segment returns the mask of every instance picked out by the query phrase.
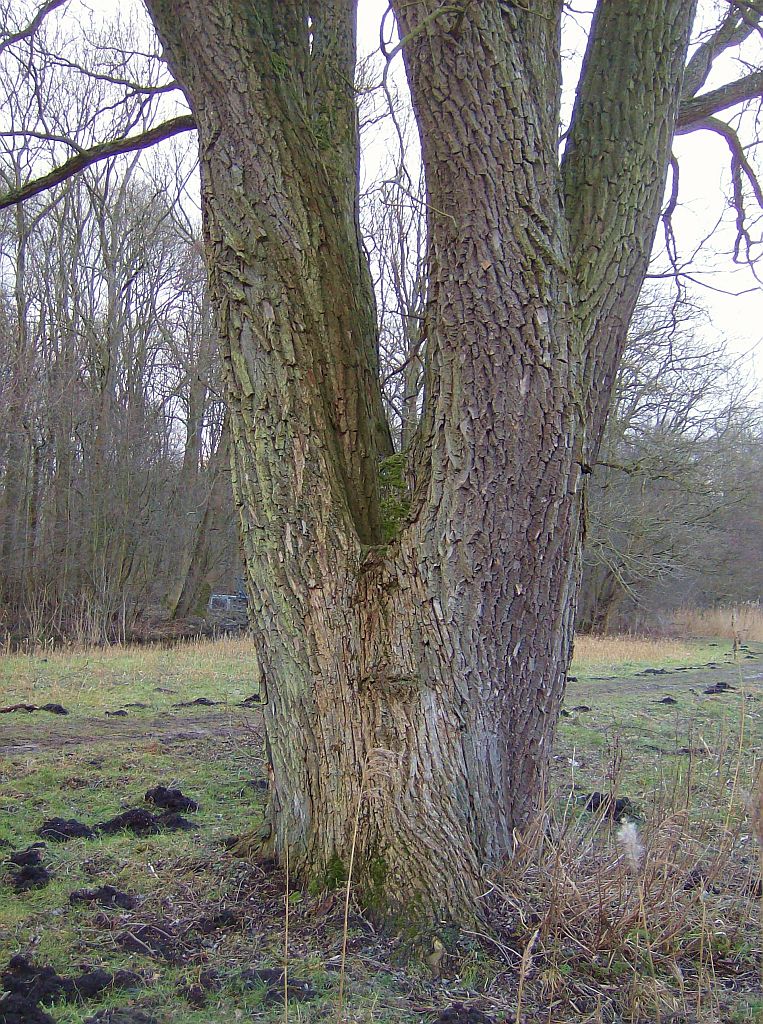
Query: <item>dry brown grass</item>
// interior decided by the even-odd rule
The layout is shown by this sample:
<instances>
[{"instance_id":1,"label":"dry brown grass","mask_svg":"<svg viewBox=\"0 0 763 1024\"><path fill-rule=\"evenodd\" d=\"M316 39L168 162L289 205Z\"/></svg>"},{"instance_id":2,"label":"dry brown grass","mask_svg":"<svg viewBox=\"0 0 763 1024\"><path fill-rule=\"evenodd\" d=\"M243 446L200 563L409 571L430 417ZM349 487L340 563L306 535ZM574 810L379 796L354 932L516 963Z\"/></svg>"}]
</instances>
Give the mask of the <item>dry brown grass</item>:
<instances>
[{"instance_id":1,"label":"dry brown grass","mask_svg":"<svg viewBox=\"0 0 763 1024\"><path fill-rule=\"evenodd\" d=\"M242 660L253 656L254 644L250 636L237 636L226 636L214 639L203 637L173 639L169 642L113 644L85 644L76 643L36 645L29 643L13 649L8 641L0 650L0 655L21 660L27 657L44 656L47 661L68 665L73 657L86 656L89 661L101 661L106 664L113 663L129 658L130 663L150 669L169 652L184 664L199 661L205 663L221 658Z\"/></svg>"},{"instance_id":2,"label":"dry brown grass","mask_svg":"<svg viewBox=\"0 0 763 1024\"><path fill-rule=\"evenodd\" d=\"M747 603L734 606L708 609L686 608L674 612L673 621L674 628L682 634L689 636L706 637L720 637L730 639L749 640L759 642L763 641L763 610L759 603Z\"/></svg>"},{"instance_id":3,"label":"dry brown grass","mask_svg":"<svg viewBox=\"0 0 763 1024\"><path fill-rule=\"evenodd\" d=\"M157 702L157 683L165 691L167 703L181 699L176 693L193 697L204 696L218 700L237 699L258 690L259 676L253 641L245 636L211 641L206 639L178 642L170 647L159 645L130 646L60 647L47 650L24 650L4 655L0 649L0 687L8 703L19 702L40 703L54 701L67 705L74 699L82 710L98 710L123 700Z\"/></svg>"},{"instance_id":4,"label":"dry brown grass","mask_svg":"<svg viewBox=\"0 0 763 1024\"><path fill-rule=\"evenodd\" d=\"M691 645L681 641L668 639L647 638L627 635L613 636L594 636L581 634L576 636L574 650L574 661L576 669L581 669L586 666L613 667L629 664L636 665L644 664L661 665L667 661L691 660L693 653Z\"/></svg>"},{"instance_id":5,"label":"dry brown grass","mask_svg":"<svg viewBox=\"0 0 763 1024\"><path fill-rule=\"evenodd\" d=\"M732 1020L734 989L757 991L755 907L759 884L758 869L741 806L735 806L733 825L723 820L724 813L699 814L674 790L643 824L617 827L601 813L579 816L571 800L561 819L544 815L522 839L513 865L491 895L491 919L496 922L498 942L514 969L521 971L529 1004L548 1007L548 1024L561 1021L692 1021L705 1023ZM638 847L638 857L629 852L629 843ZM527 950L532 946L532 964L528 964Z\"/></svg>"}]
</instances>

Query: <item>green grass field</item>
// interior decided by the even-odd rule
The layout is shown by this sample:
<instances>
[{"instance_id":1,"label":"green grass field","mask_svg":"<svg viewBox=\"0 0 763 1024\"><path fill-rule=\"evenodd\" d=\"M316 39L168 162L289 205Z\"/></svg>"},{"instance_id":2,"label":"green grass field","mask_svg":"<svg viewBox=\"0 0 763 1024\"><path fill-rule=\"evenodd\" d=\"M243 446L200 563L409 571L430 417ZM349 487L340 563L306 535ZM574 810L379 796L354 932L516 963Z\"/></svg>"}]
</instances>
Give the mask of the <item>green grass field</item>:
<instances>
[{"instance_id":1,"label":"green grass field","mask_svg":"<svg viewBox=\"0 0 763 1024\"><path fill-rule=\"evenodd\" d=\"M745 807L754 779L763 689L763 647L752 643L733 658L730 644L580 641L578 648L553 763L548 805L535 833L522 838L514 864L486 884L491 933L460 936L433 973L423 956L404 961L396 937L379 935L358 913L351 915L343 1017L350 1021L431 1021L455 1001L481 1010L495 1022L761 1021L758 853ZM52 876L47 886L16 894L12 884L16 869L0 865L0 968L16 953L71 977L84 965L136 971L140 978L125 990L110 990L83 1003L57 1001L44 1007L57 1023L80 1024L102 1009L127 1006L173 1024L285 1019L280 982L241 974L284 966L286 880L281 873L244 862L225 852L224 839L258 823L265 798L259 712L240 703L256 690L247 639L173 647L51 652L0 658L0 705L61 703L70 715L15 712L0 715L0 858L32 844L43 820L56 816L94 825L143 802L143 794L154 785L178 786L200 804L190 831L109 835L48 844L42 862ZM289 893L290 1019L306 1022L337 1018L343 894L294 892ZM631 871L610 818L584 809L592 791L628 799L645 852ZM109 884L138 899L131 910L68 901L70 892ZM702 690L723 681L735 689L708 696ZM220 703L177 708L200 697ZM464 1009L452 1019L477 1024Z\"/></svg>"}]
</instances>

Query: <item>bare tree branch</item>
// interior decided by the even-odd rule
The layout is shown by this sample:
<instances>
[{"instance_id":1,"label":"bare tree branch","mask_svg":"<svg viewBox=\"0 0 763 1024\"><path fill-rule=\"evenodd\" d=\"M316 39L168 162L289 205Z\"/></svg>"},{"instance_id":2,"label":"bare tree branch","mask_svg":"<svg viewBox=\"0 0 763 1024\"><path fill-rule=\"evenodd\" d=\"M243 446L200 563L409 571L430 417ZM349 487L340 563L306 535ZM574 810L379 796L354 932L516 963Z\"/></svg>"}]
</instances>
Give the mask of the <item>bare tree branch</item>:
<instances>
[{"instance_id":1,"label":"bare tree branch","mask_svg":"<svg viewBox=\"0 0 763 1024\"><path fill-rule=\"evenodd\" d=\"M700 122L723 110L745 101L763 98L763 71L757 71L709 92L682 102L677 119L676 134L684 134L700 126Z\"/></svg>"},{"instance_id":2,"label":"bare tree branch","mask_svg":"<svg viewBox=\"0 0 763 1024\"><path fill-rule=\"evenodd\" d=\"M146 85L121 77L104 73L100 73L58 55L50 55L51 64L66 70L76 72L77 74L96 81L123 87L133 94L142 94L153 96L177 91L181 88L176 81L170 81L160 85Z\"/></svg>"},{"instance_id":3,"label":"bare tree branch","mask_svg":"<svg viewBox=\"0 0 763 1024\"><path fill-rule=\"evenodd\" d=\"M665 235L666 252L672 267L677 271L678 253L672 221L673 215L678 204L680 169L679 163L675 155L671 154L670 162L671 182L670 196L661 216Z\"/></svg>"},{"instance_id":4,"label":"bare tree branch","mask_svg":"<svg viewBox=\"0 0 763 1024\"><path fill-rule=\"evenodd\" d=\"M732 2L726 15L709 38L702 43L693 54L685 69L683 88L683 100L687 101L695 97L707 79L715 59L728 49L739 45L757 29L763 16L763 8L760 3L744 2Z\"/></svg>"},{"instance_id":5,"label":"bare tree branch","mask_svg":"<svg viewBox=\"0 0 763 1024\"><path fill-rule=\"evenodd\" d=\"M744 202L744 181L746 180L759 206L763 211L763 191L753 168L748 160L741 142L735 130L724 122L716 118L707 118L696 126L715 132L727 142L731 157L731 168L733 195L732 201L736 216L737 237L734 249L734 259L738 260L743 242L745 247L747 261L752 263L751 254L753 243L746 226L746 214Z\"/></svg>"},{"instance_id":6,"label":"bare tree branch","mask_svg":"<svg viewBox=\"0 0 763 1024\"><path fill-rule=\"evenodd\" d=\"M105 159L147 148L176 135L196 128L196 122L192 115L181 115L138 135L109 141L82 151L48 173L0 196L0 210L16 205L69 179L86 168Z\"/></svg>"},{"instance_id":7,"label":"bare tree branch","mask_svg":"<svg viewBox=\"0 0 763 1024\"><path fill-rule=\"evenodd\" d=\"M13 34L8 36L0 42L0 54L14 44L30 37L37 31L44 20L48 15L58 8L64 5L69 0L49 0L38 9L36 14L26 27Z\"/></svg>"}]
</instances>

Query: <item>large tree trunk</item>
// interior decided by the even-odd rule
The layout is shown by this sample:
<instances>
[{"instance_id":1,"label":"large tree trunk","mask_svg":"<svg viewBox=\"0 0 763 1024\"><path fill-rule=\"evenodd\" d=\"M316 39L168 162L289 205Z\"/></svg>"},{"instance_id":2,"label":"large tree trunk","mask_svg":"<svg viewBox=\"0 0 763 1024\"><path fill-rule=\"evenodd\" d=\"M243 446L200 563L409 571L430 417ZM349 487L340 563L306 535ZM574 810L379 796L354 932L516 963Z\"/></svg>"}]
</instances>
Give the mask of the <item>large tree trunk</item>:
<instances>
[{"instance_id":1,"label":"large tree trunk","mask_svg":"<svg viewBox=\"0 0 763 1024\"><path fill-rule=\"evenodd\" d=\"M560 3L539 0L529 9L497 2L469 5L465 13L433 17L424 2L395 2L423 144L432 214L425 407L410 466L411 518L394 540L385 545L377 483L378 461L390 451L377 377L373 296L358 237L356 209L357 153L353 93L354 0L256 3L149 0L149 8L199 123L207 255L230 393L234 474L264 691L266 732L273 782L264 839L302 881L342 878L355 849L355 880L367 905L388 919L403 908L429 921L474 919L483 868L511 855L516 830L526 826L540 800L570 653L581 527L581 477L594 454L619 350L613 299L638 290L654 229L670 131L651 153L643 143L644 121L656 115L671 125L681 84L672 62L683 59L691 16L682 0L631 4L629 31L602 17L587 62L593 74L616 42L630 86L608 85L618 100L588 132L618 139L628 154L616 187L600 182L576 147L590 110L579 111L567 168L557 166ZM601 216L614 235L622 271L580 309L581 254L593 218ZM590 202L588 180L595 181L597 208L578 219L565 206ZM655 54L640 52L640 17L654 30ZM656 81L664 86L648 111L641 106ZM645 218L626 214L633 202L648 205Z\"/></svg>"}]
</instances>

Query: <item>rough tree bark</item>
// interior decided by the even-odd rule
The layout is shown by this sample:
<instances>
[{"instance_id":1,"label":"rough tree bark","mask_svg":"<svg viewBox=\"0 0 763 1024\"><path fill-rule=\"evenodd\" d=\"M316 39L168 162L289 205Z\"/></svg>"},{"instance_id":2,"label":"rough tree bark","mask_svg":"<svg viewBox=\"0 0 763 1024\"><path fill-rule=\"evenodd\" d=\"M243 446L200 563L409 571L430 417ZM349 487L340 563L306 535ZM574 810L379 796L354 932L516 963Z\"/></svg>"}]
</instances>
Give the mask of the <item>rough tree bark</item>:
<instances>
[{"instance_id":1,"label":"rough tree bark","mask_svg":"<svg viewBox=\"0 0 763 1024\"><path fill-rule=\"evenodd\" d=\"M207 255L230 394L235 476L260 666L267 699L265 722L272 777L269 819L261 838L304 882L337 879L346 873L357 815L355 879L366 904L387 920L403 908L429 921L474 919L483 868L511 855L516 831L528 823L540 799L570 654L585 475L595 456L627 323L646 269L663 187L693 11L687 0L603 4L594 25L563 165L557 156L561 2L542 0L524 6L493 0L459 5L393 0L422 139L430 203L430 291L424 416L409 461L411 515L394 540L385 545L377 485L378 463L390 451L377 377L373 298L356 226L357 152L353 90L355 0L146 2L198 122Z\"/></svg>"}]
</instances>

